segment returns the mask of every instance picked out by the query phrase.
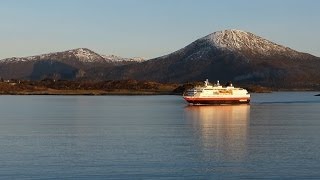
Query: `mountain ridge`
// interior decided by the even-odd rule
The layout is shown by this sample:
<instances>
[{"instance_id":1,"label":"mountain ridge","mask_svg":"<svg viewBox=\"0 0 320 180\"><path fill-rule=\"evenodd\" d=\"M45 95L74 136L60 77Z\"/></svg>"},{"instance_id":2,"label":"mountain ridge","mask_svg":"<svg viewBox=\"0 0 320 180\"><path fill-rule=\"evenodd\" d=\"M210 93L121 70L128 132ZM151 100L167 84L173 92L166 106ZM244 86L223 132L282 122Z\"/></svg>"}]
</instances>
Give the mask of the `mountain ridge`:
<instances>
[{"instance_id":1,"label":"mountain ridge","mask_svg":"<svg viewBox=\"0 0 320 180\"><path fill-rule=\"evenodd\" d=\"M1 59L0 62L17 62L22 61L20 62L29 61L34 61L41 60L52 59L61 54L67 54L63 56L65 57L72 57L72 56L76 57L79 61L84 62L99 62L108 61L112 62L121 61L134 61L141 62L147 60L144 58L140 57L126 58L118 56L112 55L101 55L87 48L77 48L73 49L67 50L64 51L54 52L37 55L22 57L14 57ZM59 57L55 59L59 60Z\"/></svg>"},{"instance_id":2,"label":"mountain ridge","mask_svg":"<svg viewBox=\"0 0 320 180\"><path fill-rule=\"evenodd\" d=\"M273 87L286 88L320 86L320 73L317 68L320 67L320 58L307 53L299 52L290 48L275 43L249 32L231 29L231 30L218 31L198 39L184 47L172 53L159 57L147 60L124 58L122 59L117 56L111 55L107 56L98 54L88 49L82 48L75 49L52 55L55 58L38 57L39 61L23 61L16 63L0 63L0 76L7 78L17 78L39 80L46 78L79 80L77 79L114 80L130 79L177 83L183 83L193 81L201 81L208 78L212 80L231 81L240 84L254 84ZM13 72L18 70L18 74ZM27 68L27 71L22 71Z\"/></svg>"},{"instance_id":3,"label":"mountain ridge","mask_svg":"<svg viewBox=\"0 0 320 180\"><path fill-rule=\"evenodd\" d=\"M6 58L7 59L0 60L0 77L4 79L24 79L39 80L47 78L72 80L82 78L87 78L87 76L91 78L96 78L91 76L86 72L91 71L96 71L100 68L108 68L133 63L139 63L145 60L142 58L124 58L117 56L108 56L100 55L91 50L87 48L79 48L58 52L48 53L34 56Z\"/></svg>"}]
</instances>

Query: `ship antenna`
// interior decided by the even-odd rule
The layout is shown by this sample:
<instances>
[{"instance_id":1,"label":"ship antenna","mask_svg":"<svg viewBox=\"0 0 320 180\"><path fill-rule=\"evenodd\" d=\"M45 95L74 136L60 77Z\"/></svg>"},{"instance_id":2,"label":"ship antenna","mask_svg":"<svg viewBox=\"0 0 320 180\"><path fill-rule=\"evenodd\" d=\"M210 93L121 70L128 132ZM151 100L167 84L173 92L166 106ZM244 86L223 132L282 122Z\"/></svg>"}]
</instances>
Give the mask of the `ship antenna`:
<instances>
[{"instance_id":1,"label":"ship antenna","mask_svg":"<svg viewBox=\"0 0 320 180\"><path fill-rule=\"evenodd\" d=\"M208 86L209 82L209 80L207 78L205 82L204 80L205 86Z\"/></svg>"}]
</instances>

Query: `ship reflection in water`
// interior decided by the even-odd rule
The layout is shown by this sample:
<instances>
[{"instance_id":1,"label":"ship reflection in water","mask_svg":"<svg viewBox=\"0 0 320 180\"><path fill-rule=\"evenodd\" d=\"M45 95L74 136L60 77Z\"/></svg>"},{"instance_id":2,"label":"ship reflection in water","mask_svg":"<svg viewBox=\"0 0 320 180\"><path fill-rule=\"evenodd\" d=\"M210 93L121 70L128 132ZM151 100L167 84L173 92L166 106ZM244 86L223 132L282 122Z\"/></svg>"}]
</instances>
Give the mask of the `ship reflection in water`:
<instances>
[{"instance_id":1,"label":"ship reflection in water","mask_svg":"<svg viewBox=\"0 0 320 180\"><path fill-rule=\"evenodd\" d=\"M207 160L217 160L240 161L244 159L246 155L247 149L247 136L249 124L250 114L250 105L227 105L225 106L186 106L185 111L187 120L192 124L194 128L195 134L197 134L202 147L200 148L204 151L202 153Z\"/></svg>"}]
</instances>

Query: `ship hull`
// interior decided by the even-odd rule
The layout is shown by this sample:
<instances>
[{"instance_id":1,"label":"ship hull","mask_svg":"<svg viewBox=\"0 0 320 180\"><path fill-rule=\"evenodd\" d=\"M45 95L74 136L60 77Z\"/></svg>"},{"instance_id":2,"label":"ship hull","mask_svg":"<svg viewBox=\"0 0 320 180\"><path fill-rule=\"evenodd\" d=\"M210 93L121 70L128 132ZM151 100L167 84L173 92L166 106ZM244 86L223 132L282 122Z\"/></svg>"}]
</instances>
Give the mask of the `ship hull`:
<instances>
[{"instance_id":1,"label":"ship hull","mask_svg":"<svg viewBox=\"0 0 320 180\"><path fill-rule=\"evenodd\" d=\"M250 98L245 97L243 98L200 98L188 97L184 97L185 100L189 103L194 105L209 104L249 104L250 102Z\"/></svg>"}]
</instances>

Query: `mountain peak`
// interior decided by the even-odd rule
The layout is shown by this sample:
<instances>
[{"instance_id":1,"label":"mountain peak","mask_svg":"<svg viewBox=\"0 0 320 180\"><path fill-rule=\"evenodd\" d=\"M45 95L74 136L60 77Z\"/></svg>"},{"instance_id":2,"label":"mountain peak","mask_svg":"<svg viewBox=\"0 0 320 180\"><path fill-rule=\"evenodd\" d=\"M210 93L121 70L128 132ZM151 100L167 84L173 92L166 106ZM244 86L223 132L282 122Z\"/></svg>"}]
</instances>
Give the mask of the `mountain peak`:
<instances>
[{"instance_id":1,"label":"mountain peak","mask_svg":"<svg viewBox=\"0 0 320 180\"><path fill-rule=\"evenodd\" d=\"M77 57L80 61L85 62L92 62L103 61L103 57L102 57L98 54L87 48L79 48L75 49L67 51L67 52L72 54Z\"/></svg>"},{"instance_id":2,"label":"mountain peak","mask_svg":"<svg viewBox=\"0 0 320 180\"><path fill-rule=\"evenodd\" d=\"M250 52L254 54L258 54L269 55L275 53L275 52L280 53L285 53L289 52L294 54L295 55L299 53L289 48L279 45L263 38L246 31L234 29L227 29L229 30L218 31L208 35L200 39L207 41L213 46L220 49L227 49L233 51L243 51Z\"/></svg>"},{"instance_id":3,"label":"mountain peak","mask_svg":"<svg viewBox=\"0 0 320 180\"><path fill-rule=\"evenodd\" d=\"M25 57L16 57L3 59L1 62L24 62L29 61L48 60L60 60L60 61L68 59L76 58L78 61L83 62L104 62L104 58L102 57L98 54L91 50L87 48L76 48L78 49L73 49L60 52L56 52L38 55Z\"/></svg>"},{"instance_id":4,"label":"mountain peak","mask_svg":"<svg viewBox=\"0 0 320 180\"><path fill-rule=\"evenodd\" d=\"M232 34L237 34L242 35L240 34L244 35L248 33L249 32L243 31L245 30L233 29L225 29L227 30L223 30L215 32L216 33Z\"/></svg>"},{"instance_id":5,"label":"mountain peak","mask_svg":"<svg viewBox=\"0 0 320 180\"><path fill-rule=\"evenodd\" d=\"M87 48L77 48L75 49L67 50L68 52L83 53L87 52L88 53L95 53L93 51Z\"/></svg>"}]
</instances>

